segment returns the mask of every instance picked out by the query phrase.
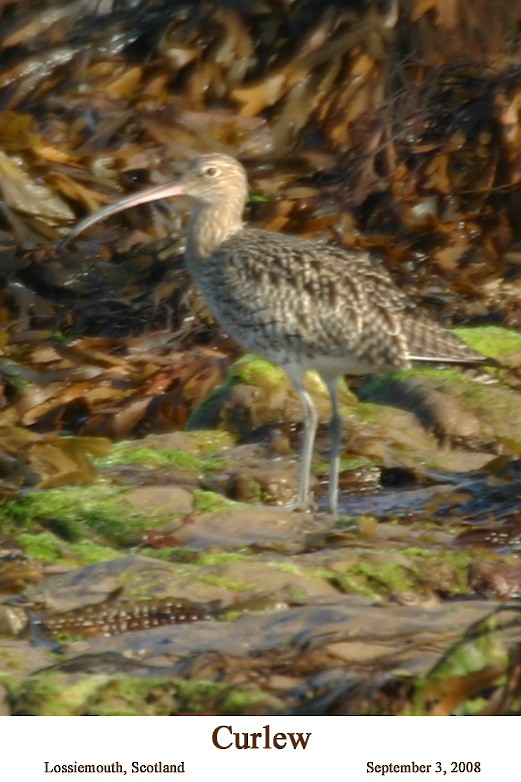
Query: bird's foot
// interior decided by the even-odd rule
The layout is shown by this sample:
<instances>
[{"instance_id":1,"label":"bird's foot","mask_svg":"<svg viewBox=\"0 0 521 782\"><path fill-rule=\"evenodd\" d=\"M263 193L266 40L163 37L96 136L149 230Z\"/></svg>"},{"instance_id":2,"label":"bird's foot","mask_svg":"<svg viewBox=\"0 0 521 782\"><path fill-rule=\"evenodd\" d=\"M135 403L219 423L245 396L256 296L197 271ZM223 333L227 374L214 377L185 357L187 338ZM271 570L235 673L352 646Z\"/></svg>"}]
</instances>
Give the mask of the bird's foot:
<instances>
[{"instance_id":1,"label":"bird's foot","mask_svg":"<svg viewBox=\"0 0 521 782\"><path fill-rule=\"evenodd\" d=\"M311 513L318 511L318 504L310 497L306 499L296 498L291 501L280 506L279 507L284 510Z\"/></svg>"},{"instance_id":2,"label":"bird's foot","mask_svg":"<svg viewBox=\"0 0 521 782\"><path fill-rule=\"evenodd\" d=\"M290 511L305 513L326 513L336 518L338 517L338 511L336 507L333 509L329 503L327 507L319 507L318 503L311 498L304 500L296 498L288 503L277 505L264 505L261 507L268 509Z\"/></svg>"}]
</instances>

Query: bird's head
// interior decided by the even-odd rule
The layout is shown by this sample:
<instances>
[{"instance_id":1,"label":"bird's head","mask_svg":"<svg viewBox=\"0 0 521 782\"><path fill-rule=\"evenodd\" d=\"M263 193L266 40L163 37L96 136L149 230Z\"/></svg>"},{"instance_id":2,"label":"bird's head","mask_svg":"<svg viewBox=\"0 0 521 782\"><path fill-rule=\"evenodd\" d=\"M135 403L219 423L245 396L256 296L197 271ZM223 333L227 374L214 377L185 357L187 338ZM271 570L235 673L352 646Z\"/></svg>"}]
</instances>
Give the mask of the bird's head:
<instances>
[{"instance_id":1,"label":"bird's head","mask_svg":"<svg viewBox=\"0 0 521 782\"><path fill-rule=\"evenodd\" d=\"M62 241L62 245L68 243L88 228L112 215L138 205L176 196L190 196L203 205L211 205L223 210L223 216L226 211L232 209L241 213L247 196L247 180L244 168L238 161L228 155L211 153L200 156L191 161L185 173L178 179L135 193L107 206L78 223Z\"/></svg>"}]
</instances>

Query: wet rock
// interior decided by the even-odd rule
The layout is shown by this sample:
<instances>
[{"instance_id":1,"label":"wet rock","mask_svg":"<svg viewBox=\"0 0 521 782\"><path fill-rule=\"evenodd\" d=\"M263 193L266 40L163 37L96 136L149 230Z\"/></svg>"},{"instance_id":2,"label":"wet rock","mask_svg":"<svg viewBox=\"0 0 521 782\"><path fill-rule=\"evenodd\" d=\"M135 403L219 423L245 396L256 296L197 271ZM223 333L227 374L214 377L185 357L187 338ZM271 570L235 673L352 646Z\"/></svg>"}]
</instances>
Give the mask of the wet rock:
<instances>
[{"instance_id":1,"label":"wet rock","mask_svg":"<svg viewBox=\"0 0 521 782\"><path fill-rule=\"evenodd\" d=\"M405 377L397 379L382 380L364 387L364 398L372 402L398 407L414 414L425 429L436 433L438 437L452 439L458 438L467 440L481 438L486 435L490 438L491 432L470 410L466 409L456 397L439 392L428 379L420 377Z\"/></svg>"},{"instance_id":2,"label":"wet rock","mask_svg":"<svg viewBox=\"0 0 521 782\"><path fill-rule=\"evenodd\" d=\"M195 438L189 434L179 431L178 432L160 433L154 433L134 442L136 448L145 447L155 449L159 448L164 449L173 449L180 450L188 454L195 456L200 456L201 449Z\"/></svg>"},{"instance_id":3,"label":"wet rock","mask_svg":"<svg viewBox=\"0 0 521 782\"><path fill-rule=\"evenodd\" d=\"M452 370L431 370L420 369L376 377L363 383L359 391L364 399L381 404L386 404L410 410L425 428L435 433L444 446L463 445L472 450L487 450L492 455L502 441L508 439L512 447L521 442L521 416L518 392L501 384L485 385L460 372Z\"/></svg>"},{"instance_id":4,"label":"wet rock","mask_svg":"<svg viewBox=\"0 0 521 782\"><path fill-rule=\"evenodd\" d=\"M352 675L354 665L359 678L368 675L364 665L387 661L395 668L406 669L417 674L428 671L435 663L443 649L448 650L461 633L463 627L468 627L489 614L493 606L487 601L454 601L450 605L422 606L415 608L394 605L376 606L362 597L344 596L282 611L268 614L243 615L235 620L155 628L145 632L128 633L110 638L99 638L72 642L67 645L68 659L76 658L78 672L87 664L91 673L100 670L106 655L122 655L132 663L136 674L148 670L175 676L187 671L187 664L203 655L218 655L221 663L219 678L236 680L243 659L248 661L250 675L266 654L283 655L283 649L301 683L327 661L328 667L345 666L343 676ZM508 631L505 617L505 644L515 643L517 631L512 625ZM309 656L305 667L301 672L295 664L299 654Z\"/></svg>"},{"instance_id":5,"label":"wet rock","mask_svg":"<svg viewBox=\"0 0 521 782\"><path fill-rule=\"evenodd\" d=\"M285 505L296 498L298 486L298 476L296 470L285 470L275 466L271 468L252 470L238 471L230 476L228 480L226 494L232 499L242 502L258 502L279 505Z\"/></svg>"},{"instance_id":6,"label":"wet rock","mask_svg":"<svg viewBox=\"0 0 521 782\"><path fill-rule=\"evenodd\" d=\"M181 486L159 486L137 487L125 494L125 502L131 509L136 510L140 513L150 513L151 526L154 520L169 514L177 514L186 515L193 510L195 500L193 493Z\"/></svg>"},{"instance_id":7,"label":"wet rock","mask_svg":"<svg viewBox=\"0 0 521 782\"><path fill-rule=\"evenodd\" d=\"M190 426L224 426L227 430L235 433L241 438L248 438L252 432L264 427L288 421L302 422L302 408L297 396L283 370L269 362L256 356L246 355L234 363L230 370L227 380L200 408L195 410L190 419ZM312 394L320 419L326 421L330 418L329 396L325 385L315 373L310 373L306 379L306 386ZM340 399L343 404L353 403L353 396L345 386L341 388Z\"/></svg>"},{"instance_id":8,"label":"wet rock","mask_svg":"<svg viewBox=\"0 0 521 782\"><path fill-rule=\"evenodd\" d=\"M0 669L4 675L14 682L22 680L36 671L41 670L53 665L56 659L54 653L56 644L34 642L32 639L4 638L0 642Z\"/></svg>"},{"instance_id":9,"label":"wet rock","mask_svg":"<svg viewBox=\"0 0 521 782\"><path fill-rule=\"evenodd\" d=\"M192 522L176 530L176 535L182 544L198 549L206 549L211 547L236 548L247 546L271 547L283 543L299 545L298 541L309 532L331 528L332 521L326 516L316 515L273 508L258 508L245 506L216 513L203 513L194 518Z\"/></svg>"},{"instance_id":10,"label":"wet rock","mask_svg":"<svg viewBox=\"0 0 521 782\"><path fill-rule=\"evenodd\" d=\"M88 605L99 604L114 596L132 595L137 593L160 597L171 589L171 580L177 573L177 565L142 555L135 555L118 558L50 577L40 584L27 591L24 596L27 601L53 612L69 611Z\"/></svg>"}]
</instances>

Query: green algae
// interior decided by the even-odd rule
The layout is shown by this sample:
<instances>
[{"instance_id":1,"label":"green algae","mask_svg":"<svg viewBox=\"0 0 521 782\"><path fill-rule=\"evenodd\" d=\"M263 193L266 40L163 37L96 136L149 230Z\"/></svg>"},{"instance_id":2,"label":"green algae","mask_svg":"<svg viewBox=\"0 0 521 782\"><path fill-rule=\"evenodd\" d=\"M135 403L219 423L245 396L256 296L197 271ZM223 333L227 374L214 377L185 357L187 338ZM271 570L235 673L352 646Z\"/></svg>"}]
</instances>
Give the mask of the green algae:
<instances>
[{"instance_id":1,"label":"green algae","mask_svg":"<svg viewBox=\"0 0 521 782\"><path fill-rule=\"evenodd\" d=\"M12 649L8 650L0 647L0 666L3 670L0 673L0 685L9 682L9 672L15 672L22 671L24 666L19 654Z\"/></svg>"},{"instance_id":2,"label":"green algae","mask_svg":"<svg viewBox=\"0 0 521 782\"><path fill-rule=\"evenodd\" d=\"M379 556L359 558L343 571L328 571L328 580L341 591L347 593L355 593L378 600L397 594L421 592L426 588L457 596L468 595L472 591L468 583L468 569L473 557L467 552L439 550L429 550L413 547L406 549L390 549L384 561Z\"/></svg>"},{"instance_id":3,"label":"green algae","mask_svg":"<svg viewBox=\"0 0 521 782\"><path fill-rule=\"evenodd\" d=\"M11 715L16 716L67 716L88 714L90 704L95 701L100 689L110 678L105 675L92 675L73 682L72 677L54 671L50 671L16 683L5 682L8 691L11 704Z\"/></svg>"},{"instance_id":4,"label":"green algae","mask_svg":"<svg viewBox=\"0 0 521 782\"><path fill-rule=\"evenodd\" d=\"M203 455L207 455L221 453L231 447L235 444L235 439L231 433L224 430L214 429L197 429L186 434L197 444ZM215 461L210 463L215 465Z\"/></svg>"},{"instance_id":5,"label":"green algae","mask_svg":"<svg viewBox=\"0 0 521 782\"><path fill-rule=\"evenodd\" d=\"M521 334L515 331L496 326L485 326L481 327L460 327L453 329L453 333L473 349L487 357L499 360L516 353L521 353ZM425 365L420 365L408 370L398 370L374 375L363 382L364 388L373 392L392 381L401 380L413 376L423 377L448 382L452 379L461 383L465 383L466 387L479 387L479 384L456 369L452 368L448 365L438 367ZM493 368L488 370L485 364L482 371L489 371L494 372Z\"/></svg>"},{"instance_id":6,"label":"green algae","mask_svg":"<svg viewBox=\"0 0 521 782\"><path fill-rule=\"evenodd\" d=\"M200 427L219 426L227 427L243 438L248 426L254 428L279 422L286 413L288 403L298 405L296 393L286 374L280 367L261 357L251 354L247 354L234 361L222 383L211 392L193 411L187 423L187 428L193 431ZM326 384L316 372L308 372L305 379L306 387L323 408L325 404L329 412L329 394ZM232 388L236 385L252 386L258 392L249 403L249 415L245 415L243 403L233 404ZM342 414L348 415L357 404L356 398L345 382L341 379L339 387Z\"/></svg>"},{"instance_id":7,"label":"green algae","mask_svg":"<svg viewBox=\"0 0 521 782\"><path fill-rule=\"evenodd\" d=\"M289 381L284 371L278 366L267 360L252 354L246 354L235 361L230 369L228 377L228 382L239 382L251 385L259 385L265 388L279 388L280 386L288 385Z\"/></svg>"},{"instance_id":8,"label":"green algae","mask_svg":"<svg viewBox=\"0 0 521 782\"><path fill-rule=\"evenodd\" d=\"M376 396L379 391L386 389L392 383L403 381L413 377L420 377L438 381L443 384L451 380L460 382L465 381L477 385L470 378L466 378L462 373L455 369L443 367L439 368L428 366L417 366L410 369L400 369L372 375L364 379L362 385L364 397ZM375 412L375 402L361 402L356 411L363 413L363 419L369 422L375 422L379 420ZM378 402L377 408L386 407Z\"/></svg>"},{"instance_id":9,"label":"green algae","mask_svg":"<svg viewBox=\"0 0 521 782\"><path fill-rule=\"evenodd\" d=\"M448 408L457 419L458 410L474 416L472 437L477 445L486 445L495 439L506 446L511 453L518 454L521 448L521 408L519 404L519 391L500 383L484 384L476 381L470 376L455 369L420 366L409 370L402 370L376 375L364 380L361 389L364 397L371 400L363 412L362 407L356 409L363 421L370 422L371 410L374 418L385 420L386 402L399 408L401 396L406 400L409 393L418 394L418 405L423 398L429 406L433 394L442 395L448 402L453 401L453 406ZM509 346L520 340L518 335L512 338L509 331L507 342ZM414 404L406 405L404 409L413 409ZM411 377L417 381L415 385L410 384ZM498 372L493 367L490 372Z\"/></svg>"},{"instance_id":10,"label":"green algae","mask_svg":"<svg viewBox=\"0 0 521 782\"><path fill-rule=\"evenodd\" d=\"M458 394L464 395L469 399L480 399L488 397L490 407L490 396L504 391L508 396L513 393L507 389L502 389L497 386L485 386L475 381L460 371L449 366L439 366L419 365L407 370L399 370L373 375L363 381L364 395L373 395L393 381L400 381L412 377L419 377L437 381L436 390L445 390ZM504 359L513 354L521 352L521 334L500 327L489 326L485 327L463 327L454 329L454 333L471 347L486 356L497 360ZM487 369L486 364L481 370L495 373L494 368Z\"/></svg>"},{"instance_id":11,"label":"green algae","mask_svg":"<svg viewBox=\"0 0 521 782\"><path fill-rule=\"evenodd\" d=\"M255 583L250 583L224 577L217 574L211 574L200 575L200 580L208 585L221 587L232 592L240 592L255 591L256 587Z\"/></svg>"},{"instance_id":12,"label":"green algae","mask_svg":"<svg viewBox=\"0 0 521 782\"><path fill-rule=\"evenodd\" d=\"M259 387L268 390L277 390L284 386L289 390L292 386L286 373L277 365L265 359L253 354L246 354L235 361L231 368L225 381L228 384L238 382ZM306 374L306 386L312 395L329 397L329 393L326 385L318 373L311 371ZM355 398L344 381L340 382L340 393L346 406L346 411L350 409L346 404L347 399L354 400Z\"/></svg>"},{"instance_id":13,"label":"green algae","mask_svg":"<svg viewBox=\"0 0 521 782\"><path fill-rule=\"evenodd\" d=\"M136 441L121 441L112 446L109 455L96 459L96 466L103 469L121 465L136 465L150 469L173 468L199 473L209 470L216 470L224 466L228 463L220 454L215 453L219 450L210 446L210 437L206 441L208 450L206 456L196 456L180 449L162 448L152 448L137 444Z\"/></svg>"},{"instance_id":14,"label":"green algae","mask_svg":"<svg viewBox=\"0 0 521 782\"><path fill-rule=\"evenodd\" d=\"M174 563L187 564L192 564L197 561L197 557L200 552L192 548L180 546L163 546L159 548L155 548L147 546L141 546L139 550L141 554L160 560Z\"/></svg>"},{"instance_id":15,"label":"green algae","mask_svg":"<svg viewBox=\"0 0 521 782\"><path fill-rule=\"evenodd\" d=\"M519 332L507 329L497 326L482 326L480 327L460 327L453 330L456 335L471 347L485 356L499 360L515 353L521 352L521 335Z\"/></svg>"},{"instance_id":16,"label":"green algae","mask_svg":"<svg viewBox=\"0 0 521 782\"><path fill-rule=\"evenodd\" d=\"M340 460L340 472L352 472L368 468L374 466L374 460L362 455L349 455L347 456L342 456ZM329 460L325 459L317 458L312 466L312 474L318 477L330 474L330 465Z\"/></svg>"},{"instance_id":17,"label":"green algae","mask_svg":"<svg viewBox=\"0 0 521 782\"><path fill-rule=\"evenodd\" d=\"M19 533L16 537L18 543L26 555L39 561L44 564L50 564L68 558L67 552L64 549L64 541L49 531L39 533Z\"/></svg>"},{"instance_id":18,"label":"green algae","mask_svg":"<svg viewBox=\"0 0 521 782\"><path fill-rule=\"evenodd\" d=\"M20 683L8 683L7 688L10 696L12 715L17 716L24 715L47 716L99 716L168 715L176 712L176 704L174 698L175 690L168 678L140 679L136 677L110 676L102 674L92 674L84 677L74 676L56 671L48 671L36 675Z\"/></svg>"},{"instance_id":19,"label":"green algae","mask_svg":"<svg viewBox=\"0 0 521 782\"><path fill-rule=\"evenodd\" d=\"M497 686L505 682L505 676L509 663L509 654L500 636L502 622L501 611L494 611L486 617L467 629L463 635L453 644L428 673L418 678L415 682L413 696L409 705L404 713L411 715L423 715L431 712L436 703L445 701L459 691L462 695L458 707L450 712L460 716L476 714L486 704L482 696L462 698L466 691L473 689L465 686L465 681L472 681L472 677L488 668L492 671L497 671L494 681L489 681L489 687L493 684ZM443 708L439 713L445 713Z\"/></svg>"},{"instance_id":20,"label":"green algae","mask_svg":"<svg viewBox=\"0 0 521 782\"><path fill-rule=\"evenodd\" d=\"M244 504L233 501L227 498L222 495L212 491L201 489L194 489L195 505L195 509L197 513L210 512L219 512L239 508Z\"/></svg>"},{"instance_id":21,"label":"green algae","mask_svg":"<svg viewBox=\"0 0 521 782\"><path fill-rule=\"evenodd\" d=\"M202 426L218 421L220 411L230 388L236 383L242 383L259 386L268 391L274 391L289 383L286 375L280 367L264 359L250 354L246 354L233 363L222 383L215 388L192 412L187 422L187 429L196 431Z\"/></svg>"},{"instance_id":22,"label":"green algae","mask_svg":"<svg viewBox=\"0 0 521 782\"><path fill-rule=\"evenodd\" d=\"M0 531L15 536L21 532L39 532L45 529L71 543L81 542L90 537L95 536L98 544L108 543L122 546L134 544L140 539L142 532L151 526L150 512L139 512L124 502L128 488L98 483L94 486L86 487L71 486L37 491L18 498L5 500L0 503ZM155 523L165 522L171 519L171 513L154 519Z\"/></svg>"},{"instance_id":23,"label":"green algae","mask_svg":"<svg viewBox=\"0 0 521 782\"><path fill-rule=\"evenodd\" d=\"M247 687L234 689L230 688L221 695L220 709L219 713L223 715L251 715L281 713L285 712L285 707L283 702L271 694L251 686Z\"/></svg>"},{"instance_id":24,"label":"green algae","mask_svg":"<svg viewBox=\"0 0 521 782\"><path fill-rule=\"evenodd\" d=\"M382 416L386 409L391 409L387 406L382 404L376 404L369 402L359 401L356 406L356 418L364 424L372 425L376 425L380 423ZM399 373L389 373L383 376L381 375L375 375L364 381L363 386L364 388L378 389L380 383L384 386L387 384L389 376Z\"/></svg>"},{"instance_id":25,"label":"green algae","mask_svg":"<svg viewBox=\"0 0 521 782\"><path fill-rule=\"evenodd\" d=\"M475 558L469 551L465 550L460 551L441 548L426 549L417 547L411 547L401 550L401 554L409 559L414 565L421 580L429 580L454 596L458 595L462 596L470 594L471 590L468 583L468 570ZM442 584L446 581L446 589Z\"/></svg>"},{"instance_id":26,"label":"green algae","mask_svg":"<svg viewBox=\"0 0 521 782\"><path fill-rule=\"evenodd\" d=\"M327 568L323 566L305 566L293 561L266 561L267 565L284 573L295 576L308 576L321 578L325 578L329 572Z\"/></svg>"},{"instance_id":27,"label":"green algae","mask_svg":"<svg viewBox=\"0 0 521 782\"><path fill-rule=\"evenodd\" d=\"M281 704L278 699L252 686L234 687L227 684L205 680L185 681L168 677L141 678L136 676L108 675L103 674L73 675L55 671L44 671L21 682L14 682L7 677L3 677L10 701L12 716L166 716L180 714L246 714L280 710Z\"/></svg>"},{"instance_id":28,"label":"green algae","mask_svg":"<svg viewBox=\"0 0 521 782\"><path fill-rule=\"evenodd\" d=\"M248 548L245 548L232 551L219 551L199 552L195 565L196 564L201 567L211 567L238 562L249 561L255 561L260 558L259 555L255 554Z\"/></svg>"},{"instance_id":29,"label":"green algae","mask_svg":"<svg viewBox=\"0 0 521 782\"><path fill-rule=\"evenodd\" d=\"M229 551L214 551L202 552L192 548L179 546L181 547L166 547L158 549L147 547L140 547L140 553L164 561L189 565L195 568L215 567L221 565L239 562L257 560L259 555L254 554L248 549L244 548L240 548Z\"/></svg>"},{"instance_id":30,"label":"green algae","mask_svg":"<svg viewBox=\"0 0 521 782\"><path fill-rule=\"evenodd\" d=\"M75 543L64 543L63 539L48 531L37 533L20 533L16 535L16 539L26 555L44 564L51 564L65 560L70 560L72 564L85 566L118 558L120 554L109 547L100 545L90 540L85 540Z\"/></svg>"}]
</instances>

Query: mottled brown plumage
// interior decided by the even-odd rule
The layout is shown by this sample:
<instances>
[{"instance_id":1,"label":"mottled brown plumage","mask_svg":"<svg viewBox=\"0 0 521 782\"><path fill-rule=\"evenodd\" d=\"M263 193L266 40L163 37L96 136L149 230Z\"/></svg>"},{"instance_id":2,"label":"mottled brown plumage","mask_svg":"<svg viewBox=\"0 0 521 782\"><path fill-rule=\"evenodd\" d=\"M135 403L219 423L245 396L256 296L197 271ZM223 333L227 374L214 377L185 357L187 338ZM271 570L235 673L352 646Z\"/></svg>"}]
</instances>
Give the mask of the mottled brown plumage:
<instances>
[{"instance_id":1,"label":"mottled brown plumage","mask_svg":"<svg viewBox=\"0 0 521 782\"><path fill-rule=\"evenodd\" d=\"M131 196L106 208L79 224L70 236L75 235L104 217L135 205L174 195L190 195L196 200L187 231L186 259L189 271L211 310L226 330L246 348L283 366L303 403L305 428L297 506L308 507L310 466L317 423L316 409L303 384L305 373L316 370L328 386L333 408L331 461L328 506L332 514L337 512L341 423L338 410L337 387L341 375L363 375L411 366L413 361L480 363L483 358L448 331L415 310L412 304L394 284L385 270L374 265L367 254L288 235L243 226L242 214L247 196L247 181L244 169L235 159L223 154L208 154L195 159L181 179Z\"/></svg>"}]
</instances>

